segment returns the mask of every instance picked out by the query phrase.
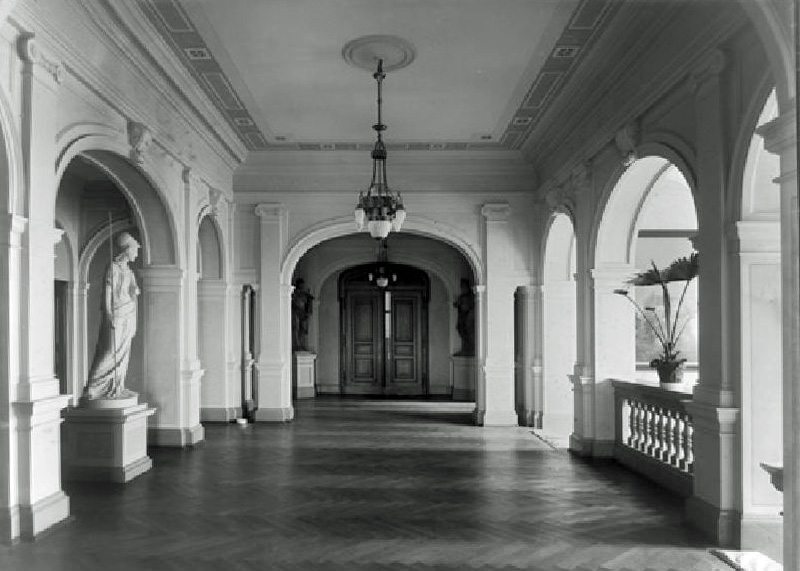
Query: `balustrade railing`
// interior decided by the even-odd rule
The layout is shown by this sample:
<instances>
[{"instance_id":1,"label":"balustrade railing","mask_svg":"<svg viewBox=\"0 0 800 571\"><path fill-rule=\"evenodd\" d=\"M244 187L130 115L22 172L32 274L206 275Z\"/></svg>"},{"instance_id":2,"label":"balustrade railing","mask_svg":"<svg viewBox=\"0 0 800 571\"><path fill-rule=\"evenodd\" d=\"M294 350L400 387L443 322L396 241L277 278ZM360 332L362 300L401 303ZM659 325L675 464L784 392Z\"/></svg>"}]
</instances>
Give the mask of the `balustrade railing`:
<instances>
[{"instance_id":1,"label":"balustrade railing","mask_svg":"<svg viewBox=\"0 0 800 571\"><path fill-rule=\"evenodd\" d=\"M677 493L687 496L692 493L692 479L694 459L693 448L693 427L691 418L685 407L685 403L692 396L682 392L666 390L658 387L614 380L614 388L616 429L614 458L630 468L645 475Z\"/></svg>"}]
</instances>

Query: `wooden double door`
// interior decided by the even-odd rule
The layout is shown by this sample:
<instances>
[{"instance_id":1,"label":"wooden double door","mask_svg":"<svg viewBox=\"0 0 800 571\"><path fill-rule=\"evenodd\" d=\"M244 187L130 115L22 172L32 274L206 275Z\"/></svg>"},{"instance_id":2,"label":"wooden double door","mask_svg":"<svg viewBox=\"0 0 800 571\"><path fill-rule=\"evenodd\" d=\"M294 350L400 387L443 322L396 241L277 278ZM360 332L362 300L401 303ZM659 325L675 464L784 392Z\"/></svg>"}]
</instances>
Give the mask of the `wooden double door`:
<instances>
[{"instance_id":1,"label":"wooden double door","mask_svg":"<svg viewBox=\"0 0 800 571\"><path fill-rule=\"evenodd\" d=\"M396 278L392 286L382 288L360 279L345 279L340 286L341 329L341 393L348 395L385 396L426 396L428 391L427 282L419 283L419 270L402 265L403 270L396 268L389 274Z\"/></svg>"}]
</instances>

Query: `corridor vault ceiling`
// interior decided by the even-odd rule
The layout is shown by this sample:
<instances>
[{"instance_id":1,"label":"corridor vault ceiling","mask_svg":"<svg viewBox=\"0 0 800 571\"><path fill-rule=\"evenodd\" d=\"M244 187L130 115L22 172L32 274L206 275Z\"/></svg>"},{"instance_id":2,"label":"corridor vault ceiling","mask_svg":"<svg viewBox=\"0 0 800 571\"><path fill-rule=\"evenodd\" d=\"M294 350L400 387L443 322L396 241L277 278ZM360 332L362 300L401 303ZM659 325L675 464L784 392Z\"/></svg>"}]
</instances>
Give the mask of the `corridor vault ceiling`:
<instances>
[{"instance_id":1,"label":"corridor vault ceiling","mask_svg":"<svg viewBox=\"0 0 800 571\"><path fill-rule=\"evenodd\" d=\"M610 11L611 0L225 0L138 0L140 7L251 151L290 150L368 150L372 145L375 116L375 84L369 73L345 63L341 53L343 45L358 37L375 34L399 36L414 45L417 59L408 67L389 74L385 83L384 106L390 148L418 151L518 149L597 36Z\"/></svg>"}]
</instances>

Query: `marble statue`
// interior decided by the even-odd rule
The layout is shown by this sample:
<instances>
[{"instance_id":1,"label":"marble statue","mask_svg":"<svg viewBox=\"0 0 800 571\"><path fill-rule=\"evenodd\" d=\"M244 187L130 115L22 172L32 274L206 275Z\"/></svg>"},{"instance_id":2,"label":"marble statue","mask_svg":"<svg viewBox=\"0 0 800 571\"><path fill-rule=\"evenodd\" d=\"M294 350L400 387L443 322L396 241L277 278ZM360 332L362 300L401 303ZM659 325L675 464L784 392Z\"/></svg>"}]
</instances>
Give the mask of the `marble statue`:
<instances>
[{"instance_id":1,"label":"marble statue","mask_svg":"<svg viewBox=\"0 0 800 571\"><path fill-rule=\"evenodd\" d=\"M471 289L469 279L462 278L460 284L461 292L457 299L453 305L457 310L458 314L457 319L457 331L461 338L461 350L455 355L462 356L475 356L475 303L474 294Z\"/></svg>"},{"instance_id":2,"label":"marble statue","mask_svg":"<svg viewBox=\"0 0 800 571\"><path fill-rule=\"evenodd\" d=\"M132 341L136 333L137 321L137 298L140 293L135 276L128 264L136 260L140 245L128 232L122 232L116 238L116 254L106 270L100 331L93 361L90 369L88 381L83 393L83 398L88 400L107 399L125 399L137 396L137 394L124 388Z\"/></svg>"},{"instance_id":3,"label":"marble statue","mask_svg":"<svg viewBox=\"0 0 800 571\"><path fill-rule=\"evenodd\" d=\"M313 297L310 292L306 289L304 280L301 278L294 283L295 288L292 297L292 327L293 349L300 351L307 351L308 325L309 320L313 307Z\"/></svg>"}]
</instances>

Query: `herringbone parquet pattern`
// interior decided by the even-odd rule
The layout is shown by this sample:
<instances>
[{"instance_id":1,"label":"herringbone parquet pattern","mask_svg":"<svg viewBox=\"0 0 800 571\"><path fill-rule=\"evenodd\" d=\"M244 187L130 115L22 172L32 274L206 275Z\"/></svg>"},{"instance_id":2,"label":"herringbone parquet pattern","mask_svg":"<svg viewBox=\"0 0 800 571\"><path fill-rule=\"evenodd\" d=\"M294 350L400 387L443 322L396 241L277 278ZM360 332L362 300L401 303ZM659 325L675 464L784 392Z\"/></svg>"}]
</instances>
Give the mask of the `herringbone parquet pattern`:
<instances>
[{"instance_id":1,"label":"herringbone parquet pattern","mask_svg":"<svg viewBox=\"0 0 800 571\"><path fill-rule=\"evenodd\" d=\"M286 425L206 425L206 442L189 450L151 449L155 469L126 485L70 484L66 489L72 500L73 518L32 543L0 548L0 569L57 571L200 570L414 571L499 570L730 570L706 551L706 546L681 524L681 502L616 465L591 463L553 449L524 428L476 428L469 425L469 406L447 403L320 401L301 404L294 423Z\"/></svg>"}]
</instances>

